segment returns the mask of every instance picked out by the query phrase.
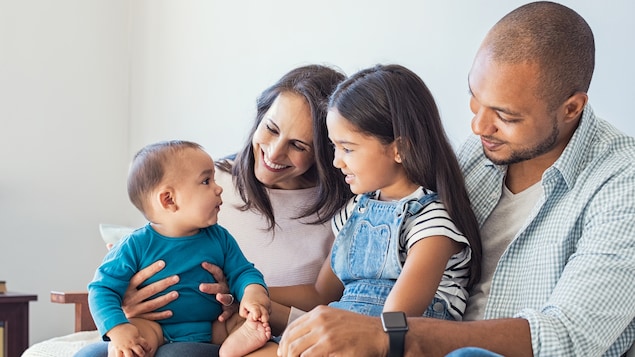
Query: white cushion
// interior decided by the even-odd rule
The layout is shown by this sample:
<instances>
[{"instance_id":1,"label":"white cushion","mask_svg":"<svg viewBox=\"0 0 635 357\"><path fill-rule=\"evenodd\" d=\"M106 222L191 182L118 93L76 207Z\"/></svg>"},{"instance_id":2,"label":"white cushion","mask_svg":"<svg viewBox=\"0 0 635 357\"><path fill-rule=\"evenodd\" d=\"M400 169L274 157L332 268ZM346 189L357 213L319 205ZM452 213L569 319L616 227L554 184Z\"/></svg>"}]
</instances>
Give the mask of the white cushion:
<instances>
[{"instance_id":1,"label":"white cushion","mask_svg":"<svg viewBox=\"0 0 635 357\"><path fill-rule=\"evenodd\" d=\"M22 357L71 357L84 346L97 342L102 340L97 330L93 331L84 331L50 339L35 344L28 348L22 355Z\"/></svg>"}]
</instances>

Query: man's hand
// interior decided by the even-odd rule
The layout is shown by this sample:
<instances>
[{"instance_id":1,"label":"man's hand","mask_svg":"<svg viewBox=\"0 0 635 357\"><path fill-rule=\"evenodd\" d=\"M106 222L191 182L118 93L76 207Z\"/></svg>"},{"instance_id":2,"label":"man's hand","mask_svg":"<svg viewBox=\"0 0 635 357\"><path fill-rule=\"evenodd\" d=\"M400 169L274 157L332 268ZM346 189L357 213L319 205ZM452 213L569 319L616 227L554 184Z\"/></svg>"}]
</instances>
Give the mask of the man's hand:
<instances>
[{"instance_id":1,"label":"man's hand","mask_svg":"<svg viewBox=\"0 0 635 357\"><path fill-rule=\"evenodd\" d=\"M288 326L283 335L278 350L278 356L290 357L335 356L386 356L388 351L388 339L381 326L380 319L326 306L319 306L295 320Z\"/></svg>"},{"instance_id":2,"label":"man's hand","mask_svg":"<svg viewBox=\"0 0 635 357\"><path fill-rule=\"evenodd\" d=\"M179 277L175 275L163 279L153 283L138 290L138 288L142 283L165 267L165 262L160 260L136 273L131 279L123 299L122 306L125 314L128 319L135 317L142 318L149 320L161 320L172 316L172 310L167 310L159 312L154 311L163 307L178 297L178 292L174 291L151 300L145 301L152 296L179 282Z\"/></svg>"},{"instance_id":3,"label":"man's hand","mask_svg":"<svg viewBox=\"0 0 635 357\"><path fill-rule=\"evenodd\" d=\"M212 274L217 283L201 283L199 286L199 290L208 294L216 294L216 299L223 305L223 311L217 319L221 322L226 321L231 316L238 311L238 303L231 294L224 274L221 268L207 262L203 262L202 267Z\"/></svg>"}]
</instances>

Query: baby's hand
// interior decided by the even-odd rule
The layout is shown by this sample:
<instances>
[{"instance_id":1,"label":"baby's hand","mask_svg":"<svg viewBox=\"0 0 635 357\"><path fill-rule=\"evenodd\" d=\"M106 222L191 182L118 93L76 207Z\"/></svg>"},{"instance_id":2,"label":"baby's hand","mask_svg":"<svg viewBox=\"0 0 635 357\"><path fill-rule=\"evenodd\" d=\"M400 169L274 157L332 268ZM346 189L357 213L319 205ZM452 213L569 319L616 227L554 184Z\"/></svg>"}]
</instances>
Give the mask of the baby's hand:
<instances>
[{"instance_id":1,"label":"baby's hand","mask_svg":"<svg viewBox=\"0 0 635 357\"><path fill-rule=\"evenodd\" d=\"M129 323L118 325L105 334L111 339L108 349L108 357L119 356L136 356L141 357L146 356L146 352L150 351L150 346L146 340L140 335L137 327Z\"/></svg>"},{"instance_id":2,"label":"baby's hand","mask_svg":"<svg viewBox=\"0 0 635 357\"><path fill-rule=\"evenodd\" d=\"M271 309L271 302L265 288L257 284L253 284L246 287L240 306L239 313L241 317L255 321L259 321L264 323L269 321L269 316Z\"/></svg>"},{"instance_id":3,"label":"baby's hand","mask_svg":"<svg viewBox=\"0 0 635 357\"><path fill-rule=\"evenodd\" d=\"M270 311L270 304L264 305L259 303L247 301L242 301L240 309L240 316L255 321L259 321L264 323L268 323Z\"/></svg>"}]
</instances>

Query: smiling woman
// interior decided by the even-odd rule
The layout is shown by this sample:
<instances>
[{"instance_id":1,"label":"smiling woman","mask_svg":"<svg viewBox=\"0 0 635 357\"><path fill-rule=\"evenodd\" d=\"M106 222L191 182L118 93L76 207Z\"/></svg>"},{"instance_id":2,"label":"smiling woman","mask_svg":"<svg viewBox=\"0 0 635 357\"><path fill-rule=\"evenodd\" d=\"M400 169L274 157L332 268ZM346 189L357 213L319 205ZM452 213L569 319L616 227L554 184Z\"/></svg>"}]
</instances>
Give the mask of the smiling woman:
<instances>
[{"instance_id":1,"label":"smiling woman","mask_svg":"<svg viewBox=\"0 0 635 357\"><path fill-rule=\"evenodd\" d=\"M257 100L257 114L249 136L239 153L235 157L217 161L217 181L225 188L223 209L218 219L237 239L246 256L262 271L268 286L283 286L292 281L302 284L314 282L334 238L328 221L352 194L339 171L332 166L333 152L328 140L326 122L328 97L345 76L332 68L320 65L309 65L293 69L264 91Z\"/></svg>"}]
</instances>

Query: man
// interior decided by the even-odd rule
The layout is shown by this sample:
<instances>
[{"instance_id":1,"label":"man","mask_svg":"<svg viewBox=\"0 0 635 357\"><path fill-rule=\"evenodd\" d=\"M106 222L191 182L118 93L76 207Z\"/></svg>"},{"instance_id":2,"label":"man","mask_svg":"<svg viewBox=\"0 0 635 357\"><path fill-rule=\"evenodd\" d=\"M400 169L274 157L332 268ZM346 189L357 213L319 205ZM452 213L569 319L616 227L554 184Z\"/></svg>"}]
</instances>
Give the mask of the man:
<instances>
[{"instance_id":1,"label":"man","mask_svg":"<svg viewBox=\"0 0 635 357\"><path fill-rule=\"evenodd\" d=\"M593 72L595 52L593 34L585 20L569 8L551 2L536 2L519 7L501 19L488 33L477 53L468 77L474 137L467 141L458 153L481 232L483 243L483 271L481 280L473 290L465 317L466 322L452 322L422 318L407 318L408 332L404 323L397 320L388 337L378 319L321 306L288 325L278 349L279 356L349 355L366 356L399 355L399 346L405 333L405 356L442 355L466 346L476 346L507 356L600 356L620 356L632 346L635 336L635 140L620 133L606 122L596 117L588 103L587 93Z\"/></svg>"}]
</instances>

